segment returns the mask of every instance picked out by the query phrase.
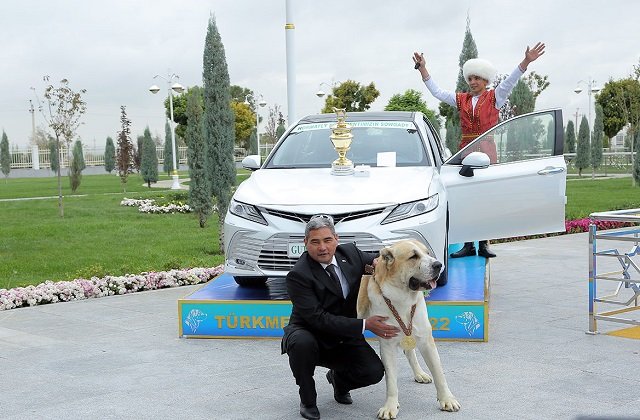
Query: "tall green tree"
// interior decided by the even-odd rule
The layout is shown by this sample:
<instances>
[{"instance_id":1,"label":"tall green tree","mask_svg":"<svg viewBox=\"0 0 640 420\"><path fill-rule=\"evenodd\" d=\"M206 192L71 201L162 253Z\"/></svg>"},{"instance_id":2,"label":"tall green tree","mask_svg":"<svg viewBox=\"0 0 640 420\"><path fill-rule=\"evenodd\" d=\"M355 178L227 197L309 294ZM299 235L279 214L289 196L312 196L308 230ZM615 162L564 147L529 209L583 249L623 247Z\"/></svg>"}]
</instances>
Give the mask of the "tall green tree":
<instances>
[{"instance_id":1,"label":"tall green tree","mask_svg":"<svg viewBox=\"0 0 640 420\"><path fill-rule=\"evenodd\" d=\"M251 133L255 130L256 122L256 115L252 111L249 104L232 100L230 104L235 116L235 146L249 149L249 144Z\"/></svg>"},{"instance_id":2,"label":"tall green tree","mask_svg":"<svg viewBox=\"0 0 640 420\"><path fill-rule=\"evenodd\" d=\"M596 97L596 102L602 106L603 110L603 122L605 135L610 138L615 136L626 124L630 124L630 128L633 133L637 131L640 124L640 81L629 76L628 78L617 80L609 80Z\"/></svg>"},{"instance_id":3,"label":"tall green tree","mask_svg":"<svg viewBox=\"0 0 640 420\"><path fill-rule=\"evenodd\" d=\"M445 140L445 144L448 149L454 154L458 149L459 143L458 137L459 132L455 129L457 128L453 125L453 120L449 119L446 123L445 130L446 128Z\"/></svg>"},{"instance_id":4,"label":"tall green tree","mask_svg":"<svg viewBox=\"0 0 640 420\"><path fill-rule=\"evenodd\" d=\"M147 126L144 131L141 154L141 174L145 182L147 182L149 188L151 188L151 183L154 183L158 181L158 160L157 156L156 145L152 138L149 127Z\"/></svg>"},{"instance_id":5,"label":"tall green tree","mask_svg":"<svg viewBox=\"0 0 640 420\"><path fill-rule=\"evenodd\" d=\"M228 70L223 43L217 28L214 16L211 14L208 25L203 56L203 78L204 100L203 133L207 143L207 168L211 185L211 195L216 197L219 220L220 251L224 252L223 241L223 226L224 220L235 183L236 171L234 156L234 146L235 136L234 115L230 107L230 87Z\"/></svg>"},{"instance_id":6,"label":"tall green tree","mask_svg":"<svg viewBox=\"0 0 640 420\"><path fill-rule=\"evenodd\" d=\"M133 154L133 165L137 172L139 173L141 168L141 164L142 150L144 139L144 135L140 136L137 136L136 146L134 147Z\"/></svg>"},{"instance_id":7,"label":"tall green tree","mask_svg":"<svg viewBox=\"0 0 640 420\"><path fill-rule=\"evenodd\" d=\"M535 107L535 96L524 80L520 79L513 88L513 90L509 96L509 101L514 110L513 109L514 115L522 115L528 113L533 112Z\"/></svg>"},{"instance_id":8,"label":"tall green tree","mask_svg":"<svg viewBox=\"0 0 640 420\"><path fill-rule=\"evenodd\" d=\"M165 123L165 134L164 149L164 153L163 169L169 176L173 168L173 153L171 135L171 129L170 124L168 119Z\"/></svg>"},{"instance_id":9,"label":"tall green tree","mask_svg":"<svg viewBox=\"0 0 640 420\"><path fill-rule=\"evenodd\" d=\"M118 134L117 164L118 174L121 180L121 184L125 193L126 191L126 185L129 173L133 165L133 145L130 136L130 129L131 121L128 119L125 106L121 106L121 115L120 119L121 123L121 130Z\"/></svg>"},{"instance_id":10,"label":"tall green tree","mask_svg":"<svg viewBox=\"0 0 640 420\"><path fill-rule=\"evenodd\" d=\"M466 61L478 57L478 50L470 29L470 18L467 17L465 32L462 48L459 57L459 70L455 92L469 92L468 84L463 75L462 68ZM448 147L453 154L458 151L461 138L461 132L459 114L456 108L442 102L439 105L439 114L444 117L447 123L451 120L451 124L445 124L445 127L451 126L451 133L447 132L446 138L449 139L446 143L454 148Z\"/></svg>"},{"instance_id":11,"label":"tall green tree","mask_svg":"<svg viewBox=\"0 0 640 420\"><path fill-rule=\"evenodd\" d=\"M9 149L9 145L8 138L5 131L3 129L2 138L0 144L0 169L5 176L5 184L7 181L7 179L11 169L11 155Z\"/></svg>"},{"instance_id":12,"label":"tall green tree","mask_svg":"<svg viewBox=\"0 0 640 420\"><path fill-rule=\"evenodd\" d=\"M56 154L59 158L62 140L66 142L68 151L79 126L81 117L86 111L86 103L81 96L87 91L84 89L77 91L71 89L68 79L62 79L56 88L51 83L45 87L44 96L47 101L46 111L42 113L48 125L54 132L56 140ZM57 169L58 193L58 204L60 217L64 217L64 211L62 190L61 169L60 163ZM43 80L49 84L49 77L44 75Z\"/></svg>"},{"instance_id":13,"label":"tall green tree","mask_svg":"<svg viewBox=\"0 0 640 420\"><path fill-rule=\"evenodd\" d=\"M329 113L333 112L333 107L337 108L344 109L348 112L361 111L365 111L369 109L371 105L380 94L372 81L368 86L363 86L357 82L352 80L348 80L332 88L332 94L328 95L325 101L325 105L321 113Z\"/></svg>"},{"instance_id":14,"label":"tall green tree","mask_svg":"<svg viewBox=\"0 0 640 420\"><path fill-rule=\"evenodd\" d=\"M104 158L105 166L105 171L111 173L115 169L116 161L115 148L112 137L107 137L106 141Z\"/></svg>"},{"instance_id":15,"label":"tall green tree","mask_svg":"<svg viewBox=\"0 0 640 420\"><path fill-rule=\"evenodd\" d=\"M72 155L72 159L70 167L69 175L70 185L72 192L76 192L81 183L82 177L82 170L86 167L84 160L82 143L78 139L74 144Z\"/></svg>"},{"instance_id":16,"label":"tall green tree","mask_svg":"<svg viewBox=\"0 0 640 420\"><path fill-rule=\"evenodd\" d=\"M248 155L257 155L258 153L257 132L256 128L254 128L251 133L249 140Z\"/></svg>"},{"instance_id":17,"label":"tall green tree","mask_svg":"<svg viewBox=\"0 0 640 420\"><path fill-rule=\"evenodd\" d=\"M408 89L402 94L396 94L391 97L388 103L385 107L385 111L411 111L423 113L433 125L435 129L439 132L440 128L440 122L438 117L434 111L428 108L426 103L422 98L422 93L413 89Z\"/></svg>"},{"instance_id":18,"label":"tall green tree","mask_svg":"<svg viewBox=\"0 0 640 420\"><path fill-rule=\"evenodd\" d=\"M640 150L639 150L635 152L635 157L632 174L634 182L634 185L640 185Z\"/></svg>"},{"instance_id":19,"label":"tall green tree","mask_svg":"<svg viewBox=\"0 0 640 420\"><path fill-rule=\"evenodd\" d=\"M575 153L576 147L576 138L575 127L573 121L569 120L566 127L565 134L565 144L564 148L566 153Z\"/></svg>"},{"instance_id":20,"label":"tall green tree","mask_svg":"<svg viewBox=\"0 0 640 420\"><path fill-rule=\"evenodd\" d=\"M52 171L57 173L59 168L59 156L57 142L55 139L51 139L49 142L50 167Z\"/></svg>"},{"instance_id":21,"label":"tall green tree","mask_svg":"<svg viewBox=\"0 0 640 420\"><path fill-rule=\"evenodd\" d=\"M589 125L586 117L583 115L580 125L578 133L577 146L576 157L574 162L574 166L578 169L579 176L582 176L582 170L590 166L590 153L589 130Z\"/></svg>"},{"instance_id":22,"label":"tall green tree","mask_svg":"<svg viewBox=\"0 0 640 420\"><path fill-rule=\"evenodd\" d=\"M595 179L595 170L601 165L603 158L603 140L604 134L603 113L602 106L596 103L596 111L593 132L591 138L590 162L592 169L592 179Z\"/></svg>"},{"instance_id":23,"label":"tall green tree","mask_svg":"<svg viewBox=\"0 0 640 420\"><path fill-rule=\"evenodd\" d=\"M210 182L208 177L207 158L207 143L203 135L203 113L201 96L191 95L188 99L186 112L188 119L187 128L185 134L185 138L188 145L187 151L188 155L190 181L189 194L189 206L193 208L198 218L200 227L204 228L213 207Z\"/></svg>"}]
</instances>

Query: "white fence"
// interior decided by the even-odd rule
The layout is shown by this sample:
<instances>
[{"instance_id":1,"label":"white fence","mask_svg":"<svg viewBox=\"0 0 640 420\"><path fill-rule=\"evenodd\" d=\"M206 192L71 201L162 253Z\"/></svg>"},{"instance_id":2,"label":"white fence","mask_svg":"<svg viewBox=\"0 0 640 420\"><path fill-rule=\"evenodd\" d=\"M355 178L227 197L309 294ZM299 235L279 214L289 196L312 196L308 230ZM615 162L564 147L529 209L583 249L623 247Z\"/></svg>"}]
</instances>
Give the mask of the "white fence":
<instances>
[{"instance_id":1,"label":"white fence","mask_svg":"<svg viewBox=\"0 0 640 420\"><path fill-rule=\"evenodd\" d=\"M29 148L11 150L11 169L29 168L38 169L51 167L51 158L49 149L40 149L36 146ZM84 148L83 152L86 166L104 166L104 149ZM59 162L61 162L61 168L68 167L70 160L70 154L64 145L60 150ZM179 165L187 165L187 146L179 146L178 151ZM235 148L233 157L237 160L242 160L246 154L245 149L241 148ZM159 165L164 163L164 147L156 147L156 151Z\"/></svg>"}]
</instances>

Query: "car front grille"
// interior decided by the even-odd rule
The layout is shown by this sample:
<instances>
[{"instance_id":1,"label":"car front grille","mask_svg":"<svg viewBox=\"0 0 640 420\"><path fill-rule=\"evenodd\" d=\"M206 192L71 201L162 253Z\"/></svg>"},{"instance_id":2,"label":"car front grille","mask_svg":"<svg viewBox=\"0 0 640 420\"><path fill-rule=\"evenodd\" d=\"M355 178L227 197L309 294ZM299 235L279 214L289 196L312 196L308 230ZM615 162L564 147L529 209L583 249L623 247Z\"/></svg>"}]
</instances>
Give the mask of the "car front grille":
<instances>
[{"instance_id":1,"label":"car front grille","mask_svg":"<svg viewBox=\"0 0 640 420\"><path fill-rule=\"evenodd\" d=\"M304 239L304 234L291 234L281 233L273 236L265 241L255 239L248 233L239 233L233 238L229 252L231 257L236 261L240 260L244 264L255 267L256 263L260 269L266 271L280 271L284 274L293 268L298 258L290 258L287 251L289 243L302 243ZM355 243L358 248L363 251L377 251L388 244L383 242L378 238L368 233L362 232L355 233L340 233L340 243ZM406 237L395 237L394 241L405 239L419 239L416 235L407 233Z\"/></svg>"},{"instance_id":2,"label":"car front grille","mask_svg":"<svg viewBox=\"0 0 640 420\"><path fill-rule=\"evenodd\" d=\"M331 214L336 225L341 222L345 222L380 214L386 210L386 207L380 208L335 214ZM293 212L288 212L265 208L259 209L264 213L274 216L306 224L313 215Z\"/></svg>"}]
</instances>

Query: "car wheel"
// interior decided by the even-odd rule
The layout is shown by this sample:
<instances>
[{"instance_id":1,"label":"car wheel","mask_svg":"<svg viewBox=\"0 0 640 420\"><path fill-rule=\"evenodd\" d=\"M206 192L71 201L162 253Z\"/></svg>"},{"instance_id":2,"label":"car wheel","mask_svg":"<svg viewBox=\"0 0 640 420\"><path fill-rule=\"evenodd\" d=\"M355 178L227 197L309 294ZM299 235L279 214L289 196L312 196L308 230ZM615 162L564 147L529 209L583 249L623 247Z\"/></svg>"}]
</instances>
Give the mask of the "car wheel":
<instances>
[{"instance_id":1,"label":"car wheel","mask_svg":"<svg viewBox=\"0 0 640 420\"><path fill-rule=\"evenodd\" d=\"M259 277L239 276L234 276L234 280L239 286L246 287L265 287L266 283L267 277Z\"/></svg>"}]
</instances>

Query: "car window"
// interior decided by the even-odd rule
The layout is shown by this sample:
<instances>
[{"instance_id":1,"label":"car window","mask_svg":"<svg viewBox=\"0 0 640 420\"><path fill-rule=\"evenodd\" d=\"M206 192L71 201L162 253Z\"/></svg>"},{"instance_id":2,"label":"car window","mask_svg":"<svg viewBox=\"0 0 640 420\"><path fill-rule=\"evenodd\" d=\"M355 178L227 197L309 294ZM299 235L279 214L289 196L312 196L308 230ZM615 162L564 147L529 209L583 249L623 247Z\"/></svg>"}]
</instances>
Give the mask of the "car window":
<instances>
[{"instance_id":1,"label":"car window","mask_svg":"<svg viewBox=\"0 0 640 420\"><path fill-rule=\"evenodd\" d=\"M486 153L490 158L491 164L500 164L553 156L556 137L554 111L525 115L505 121L482 135L452 157L448 164L460 164L463 158L471 152L478 151Z\"/></svg>"},{"instance_id":2,"label":"car window","mask_svg":"<svg viewBox=\"0 0 640 420\"><path fill-rule=\"evenodd\" d=\"M383 166L390 166L381 162L382 153L386 153L386 157L392 159L396 166L430 166L430 160L425 150L423 142L414 124L408 121L346 121L352 128L353 139L349 150L345 156L356 165ZM313 124L300 124L293 129L271 154L264 168L306 168L329 167L338 156L330 140L332 123L317 123Z\"/></svg>"}]
</instances>

